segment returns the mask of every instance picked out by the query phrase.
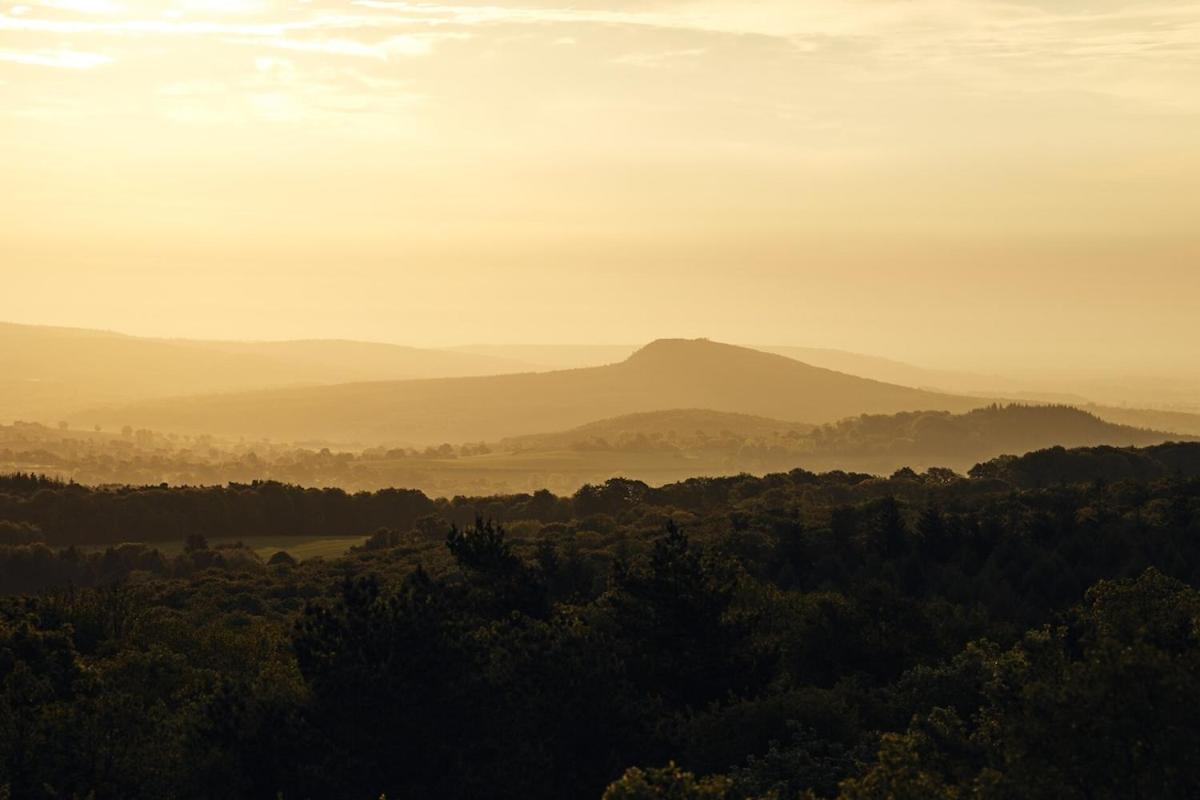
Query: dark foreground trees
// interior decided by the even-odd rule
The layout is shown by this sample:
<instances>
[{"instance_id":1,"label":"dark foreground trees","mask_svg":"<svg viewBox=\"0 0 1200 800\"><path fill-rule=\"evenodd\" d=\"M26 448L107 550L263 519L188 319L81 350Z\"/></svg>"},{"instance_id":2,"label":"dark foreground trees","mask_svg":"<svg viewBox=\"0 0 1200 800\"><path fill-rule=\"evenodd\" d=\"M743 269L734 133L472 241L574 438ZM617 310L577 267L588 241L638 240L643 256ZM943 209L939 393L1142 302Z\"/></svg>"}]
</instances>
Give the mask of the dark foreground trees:
<instances>
[{"instance_id":1,"label":"dark foreground trees","mask_svg":"<svg viewBox=\"0 0 1200 800\"><path fill-rule=\"evenodd\" d=\"M955 798L1192 798L1200 776L1200 483L1179 477L1034 487L906 473L882 482L798 474L675 486L672 505L644 486L619 484L589 495L578 516L557 506L547 521L513 519L508 529L480 519L431 536L429 517L341 560L265 563L197 542L180 556L114 549L96 589L50 588L0 598L0 798L408 798ZM93 558L44 545L16 544L67 565Z\"/></svg>"}]
</instances>

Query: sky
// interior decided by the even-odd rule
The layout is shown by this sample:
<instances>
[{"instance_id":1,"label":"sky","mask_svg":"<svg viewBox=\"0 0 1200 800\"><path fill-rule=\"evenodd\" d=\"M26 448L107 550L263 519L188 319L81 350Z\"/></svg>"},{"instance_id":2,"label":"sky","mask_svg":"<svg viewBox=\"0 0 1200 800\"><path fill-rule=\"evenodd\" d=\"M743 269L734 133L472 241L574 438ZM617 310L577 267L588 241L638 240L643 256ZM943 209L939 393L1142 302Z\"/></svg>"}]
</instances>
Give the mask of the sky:
<instances>
[{"instance_id":1,"label":"sky","mask_svg":"<svg viewBox=\"0 0 1200 800\"><path fill-rule=\"evenodd\" d=\"M411 344L640 342L667 335L842 348L942 366L1195 369L1200 284L1200 3L1099 0L636 0L415 3L389 1L0 0L0 320L113 329L137 334L223 338L360 338Z\"/></svg>"}]
</instances>

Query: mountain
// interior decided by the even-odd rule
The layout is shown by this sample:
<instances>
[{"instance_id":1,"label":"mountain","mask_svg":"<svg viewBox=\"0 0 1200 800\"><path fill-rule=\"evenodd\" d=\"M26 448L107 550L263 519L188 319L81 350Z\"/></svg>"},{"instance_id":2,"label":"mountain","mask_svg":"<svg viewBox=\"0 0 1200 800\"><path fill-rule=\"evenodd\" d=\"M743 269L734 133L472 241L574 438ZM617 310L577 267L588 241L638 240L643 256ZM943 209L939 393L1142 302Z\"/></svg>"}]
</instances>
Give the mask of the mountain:
<instances>
[{"instance_id":1,"label":"mountain","mask_svg":"<svg viewBox=\"0 0 1200 800\"><path fill-rule=\"evenodd\" d=\"M653 342L618 364L562 371L428 380L371 382L156 400L85 412L71 418L78 423L283 439L412 444L489 440L574 426L620 414L678 408L698 408L801 421L812 424L834 421L850 415L924 409L963 411L985 404L981 399L942 394L883 383L819 368L778 355L705 340L664 340Z\"/></svg>"},{"instance_id":2,"label":"mountain","mask_svg":"<svg viewBox=\"0 0 1200 800\"><path fill-rule=\"evenodd\" d=\"M103 331L0 323L0 422L18 419L54 423L61 419L120 428L126 425L239 436L417 444L497 438L569 427L634 412L703 406L709 410L819 423L857 414L922 409L963 410L988 403L990 395L976 397L973 378L836 350L776 346L776 353L703 341L661 340L621 359L631 348L620 346L483 346L443 350L341 340L242 342L144 338ZM1110 421L1189 434L1200 434L1200 415L1088 406L1097 416ZM547 365L581 362L605 366L555 371L540 377L524 374ZM939 384L963 387L961 396L913 387ZM457 377L488 378L479 382L422 382ZM1015 400L1016 391L991 395Z\"/></svg>"},{"instance_id":3,"label":"mountain","mask_svg":"<svg viewBox=\"0 0 1200 800\"><path fill-rule=\"evenodd\" d=\"M1175 429L1183 426L1191 433L1200 425L1200 376L1186 367L1167 375L1161 375L1089 370L1019 371L1015 374L932 368L873 355L836 349L788 345L746 344L749 348L785 356L815 366L879 381L939 392L1032 403L1084 406L1094 404L1101 416L1117 420L1119 410L1159 409L1193 415L1167 422ZM495 356L532 364L543 370L598 366L622 361L638 349L633 345L499 345L482 344L447 348L453 351Z\"/></svg>"},{"instance_id":4,"label":"mountain","mask_svg":"<svg viewBox=\"0 0 1200 800\"><path fill-rule=\"evenodd\" d=\"M1015 396L1030 389L1029 385L1004 377L949 370L932 369L881 357L836 349L781 345L746 344L750 348L787 357L814 366L894 384L951 393ZM546 369L565 369L605 365L623 361L639 348L634 345L496 345L478 344L454 347L449 350L511 359L538 365ZM1072 402L1088 402L1081 397L1036 397L1043 401L1068 400Z\"/></svg>"},{"instance_id":5,"label":"mountain","mask_svg":"<svg viewBox=\"0 0 1200 800\"><path fill-rule=\"evenodd\" d=\"M144 338L103 331L0 323L0 421L18 419L49 422L91 406L191 394L241 391L276 387L387 379L424 378L505 373L531 369L528 364L491 356L360 342L328 340L263 342L234 342Z\"/></svg>"}]
</instances>

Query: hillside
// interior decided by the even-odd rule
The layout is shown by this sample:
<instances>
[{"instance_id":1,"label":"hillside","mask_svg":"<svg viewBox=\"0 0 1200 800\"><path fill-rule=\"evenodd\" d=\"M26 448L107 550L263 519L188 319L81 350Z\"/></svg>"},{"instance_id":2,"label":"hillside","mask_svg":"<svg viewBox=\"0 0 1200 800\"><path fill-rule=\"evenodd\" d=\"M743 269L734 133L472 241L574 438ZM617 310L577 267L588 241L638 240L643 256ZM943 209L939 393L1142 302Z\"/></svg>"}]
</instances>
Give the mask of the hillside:
<instances>
[{"instance_id":1,"label":"hillside","mask_svg":"<svg viewBox=\"0 0 1200 800\"><path fill-rule=\"evenodd\" d=\"M699 409L678 409L618 416L562 431L507 438L497 442L448 444L423 448L374 447L353 452L333 452L278 443L170 435L141 430L119 433L66 430L30 425L0 426L0 470L46 473L94 485L107 483L209 485L272 479L294 484L360 490L398 486L419 489L432 496L530 491L543 488L570 493L586 483L598 484L617 476L657 485L695 475L783 472L799 467L815 471L837 470L887 475L902 467L946 467L963 473L979 462L1053 447L1142 446L1186 439L1178 435L1109 424L1084 411L1064 406L990 406L963 414L926 411L856 417L818 428L761 417Z\"/></svg>"},{"instance_id":2,"label":"hillside","mask_svg":"<svg viewBox=\"0 0 1200 800\"><path fill-rule=\"evenodd\" d=\"M1146 446L1190 439L1176 434L1111 424L1085 411L1069 407L1009 405L985 407L962 414L938 411L901 412L893 415L863 415L816 427L758 417L698 410L678 410L631 415L600 421L558 433L511 438L491 445L486 453L463 452L452 461L439 462L444 474L494 485L499 477L517 482L522 471L553 482L559 490L618 476L660 483L691 474L721 475L745 472L756 474L802 468L817 471L840 470L887 475L907 465L919 469L946 467L963 473L976 464L1006 454L1020 454L1049 447Z\"/></svg>"},{"instance_id":3,"label":"hillside","mask_svg":"<svg viewBox=\"0 0 1200 800\"><path fill-rule=\"evenodd\" d=\"M506 438L495 445L493 449L511 451L538 451L616 447L631 450L639 446L654 449L667 445L675 448L693 447L723 439L751 440L787 437L796 440L810 433L815 426L802 423L790 423L766 417L701 409L672 409L659 411L636 413L597 421L563 431Z\"/></svg>"},{"instance_id":4,"label":"hillside","mask_svg":"<svg viewBox=\"0 0 1200 800\"><path fill-rule=\"evenodd\" d=\"M494 445L493 450L528 451L566 449L659 449L668 444L676 449L726 446L731 441L746 445L788 446L790 453L850 457L866 455L897 454L918 458L949 457L984 458L990 453L1022 453L1051 446L1082 447L1099 445L1144 446L1193 438L1178 434L1110 423L1087 411L1071 407L1011 404L986 406L960 415L944 411L916 411L885 415L861 415L818 427L767 418L697 409L686 409L634 414L598 421L561 432L508 438Z\"/></svg>"},{"instance_id":5,"label":"hillside","mask_svg":"<svg viewBox=\"0 0 1200 800\"><path fill-rule=\"evenodd\" d=\"M786 357L814 366L889 383L943 392L994 395L1000 393L1015 397L1022 391L1030 389L1028 385L1005 377L923 367L882 357L835 349L786 345L745 344L749 348ZM509 345L479 344L448 348L454 351L494 356L538 365L546 369L565 369L598 366L623 361L639 349L633 345ZM1070 398L1071 402L1087 402L1079 398Z\"/></svg>"},{"instance_id":6,"label":"hillside","mask_svg":"<svg viewBox=\"0 0 1200 800\"><path fill-rule=\"evenodd\" d=\"M495 439L575 426L621 414L678 408L700 408L815 423L829 422L854 414L926 409L965 411L984 403L980 399L940 394L868 380L807 365L782 356L704 340L658 340L618 364L574 370L432 380L376 382L167 399L91 411L71 417L77 423L107 427L129 425L167 431L196 432L301 441L321 440L418 444Z\"/></svg>"},{"instance_id":7,"label":"hillside","mask_svg":"<svg viewBox=\"0 0 1200 800\"><path fill-rule=\"evenodd\" d=\"M994 405L958 415L942 412L908 412L886 416L866 415L816 429L809 437L815 455L838 458L848 463L853 459L881 459L880 466L870 471L885 471L893 465L944 466L962 470L977 462L1005 454L1020 454L1047 447L1144 446L1195 438L1178 434L1111 423L1087 411L1067 406L1014 405ZM860 461L856 468L866 468Z\"/></svg>"},{"instance_id":8,"label":"hillside","mask_svg":"<svg viewBox=\"0 0 1200 800\"><path fill-rule=\"evenodd\" d=\"M929 367L874 355L831 348L788 345L746 344L750 348L791 358L810 365L893 384L939 392L1031 403L1088 406L1105 420L1200 435L1200 378L1192 368L1179 368L1167 374L1097 370L1074 372L1061 370L1047 371L982 371ZM638 349L632 345L519 345L484 344L454 347L449 350L496 356L530 364L542 370L598 366L622 361ZM1142 409L1162 409L1168 416L1155 420L1151 411L1142 416Z\"/></svg>"},{"instance_id":9,"label":"hillside","mask_svg":"<svg viewBox=\"0 0 1200 800\"><path fill-rule=\"evenodd\" d=\"M92 406L174 396L368 380L443 377L524 371L530 365L492 356L361 342L325 340L265 342L232 342L144 338L103 331L0 323L0 421L19 419L48 422Z\"/></svg>"}]
</instances>

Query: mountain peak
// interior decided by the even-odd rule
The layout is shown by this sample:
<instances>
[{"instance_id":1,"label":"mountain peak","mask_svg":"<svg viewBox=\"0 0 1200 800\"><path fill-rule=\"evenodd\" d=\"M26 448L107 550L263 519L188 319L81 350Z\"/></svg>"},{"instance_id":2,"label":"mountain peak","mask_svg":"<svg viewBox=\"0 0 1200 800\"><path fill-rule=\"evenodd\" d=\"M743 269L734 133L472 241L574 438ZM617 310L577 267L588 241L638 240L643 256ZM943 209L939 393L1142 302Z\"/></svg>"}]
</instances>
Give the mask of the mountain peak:
<instances>
[{"instance_id":1,"label":"mountain peak","mask_svg":"<svg viewBox=\"0 0 1200 800\"><path fill-rule=\"evenodd\" d=\"M814 368L792 359L751 348L714 341L706 338L688 339L656 339L633 353L623 364L639 369L710 376L737 374L741 375L749 372L810 371Z\"/></svg>"},{"instance_id":2,"label":"mountain peak","mask_svg":"<svg viewBox=\"0 0 1200 800\"><path fill-rule=\"evenodd\" d=\"M754 354L759 352L748 348L717 342L707 338L686 339L680 338L661 338L653 341L639 349L629 356L625 363L639 363L686 360L727 356L737 353Z\"/></svg>"}]
</instances>

